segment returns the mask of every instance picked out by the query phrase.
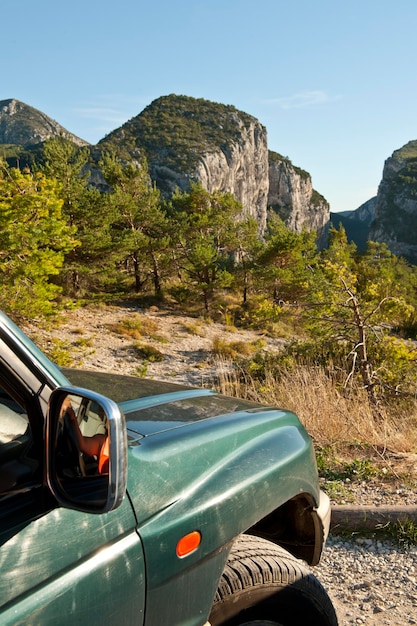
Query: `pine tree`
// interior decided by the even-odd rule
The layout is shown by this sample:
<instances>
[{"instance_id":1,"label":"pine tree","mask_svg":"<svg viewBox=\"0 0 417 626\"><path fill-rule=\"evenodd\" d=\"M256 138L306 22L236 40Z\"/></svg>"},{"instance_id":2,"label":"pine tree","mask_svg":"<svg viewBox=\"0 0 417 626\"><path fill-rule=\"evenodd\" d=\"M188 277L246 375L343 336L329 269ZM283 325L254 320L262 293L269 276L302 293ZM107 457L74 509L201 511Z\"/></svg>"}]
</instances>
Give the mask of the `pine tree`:
<instances>
[{"instance_id":1,"label":"pine tree","mask_svg":"<svg viewBox=\"0 0 417 626\"><path fill-rule=\"evenodd\" d=\"M191 183L189 192L176 192L172 197L168 211L169 217L173 225L176 265L184 283L193 291L200 291L207 313L216 288L229 287L234 279L231 272L238 247L236 226L242 210L241 205L231 194L216 192L210 193L204 189L200 183Z\"/></svg>"},{"instance_id":2,"label":"pine tree","mask_svg":"<svg viewBox=\"0 0 417 626\"><path fill-rule=\"evenodd\" d=\"M105 195L89 185L89 152L87 148L80 148L69 140L62 137L55 137L46 142L44 148L44 164L42 170L47 176L56 178L60 185L60 195L63 201L63 213L69 225L75 228L80 245L65 256L65 276L64 285L72 295L79 295L94 288L101 288L113 279L115 264L111 227L114 217L111 206L105 200Z\"/></svg>"},{"instance_id":3,"label":"pine tree","mask_svg":"<svg viewBox=\"0 0 417 626\"><path fill-rule=\"evenodd\" d=\"M305 300L307 294L310 289L313 278L312 267L317 263L317 247L315 241L316 235L314 231L303 231L299 233L290 230L276 214L272 213L269 218L267 231L265 235L263 247L260 251L256 262L259 281L265 291L275 304L294 304Z\"/></svg>"},{"instance_id":4,"label":"pine tree","mask_svg":"<svg viewBox=\"0 0 417 626\"><path fill-rule=\"evenodd\" d=\"M1 307L13 315L32 316L52 313L56 308L55 300L61 289L49 279L61 273L65 255L79 245L74 236L75 229L68 225L62 211L63 202L60 197L60 189L56 181L47 178L41 173L33 174L28 170L21 171L7 166L5 162L0 160L0 278L1 288L0 297Z\"/></svg>"},{"instance_id":5,"label":"pine tree","mask_svg":"<svg viewBox=\"0 0 417 626\"><path fill-rule=\"evenodd\" d=\"M107 182L112 188L106 199L113 208L114 221L112 227L112 237L120 259L128 272L133 274L135 283L135 290L138 294L150 278L156 295L162 295L163 270L168 266L170 238L166 217L160 206L160 195L149 177L146 159L138 166L132 163L122 164L117 157L111 154L105 154L99 163Z\"/></svg>"},{"instance_id":6,"label":"pine tree","mask_svg":"<svg viewBox=\"0 0 417 626\"><path fill-rule=\"evenodd\" d=\"M381 417L380 403L383 398L415 389L417 378L409 364L415 361L417 353L412 345L393 335L392 331L416 312L412 303L415 286L409 267L390 253L384 244L369 242L366 252L361 255L356 252L356 247L348 242L342 226L338 231L331 229L329 248L322 253L309 304L305 311L305 317L312 339L308 353L312 359L322 365L332 362L344 379L343 383L345 387L356 379L361 380L377 419Z\"/></svg>"}]
</instances>

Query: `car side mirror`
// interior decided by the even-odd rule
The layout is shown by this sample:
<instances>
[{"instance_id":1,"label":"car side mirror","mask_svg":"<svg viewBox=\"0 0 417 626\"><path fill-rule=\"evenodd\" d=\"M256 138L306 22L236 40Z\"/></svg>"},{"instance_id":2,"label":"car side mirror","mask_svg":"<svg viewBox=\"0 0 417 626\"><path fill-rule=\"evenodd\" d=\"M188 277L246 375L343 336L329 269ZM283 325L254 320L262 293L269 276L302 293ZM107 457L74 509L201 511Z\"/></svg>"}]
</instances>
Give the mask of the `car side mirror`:
<instances>
[{"instance_id":1,"label":"car side mirror","mask_svg":"<svg viewBox=\"0 0 417 626\"><path fill-rule=\"evenodd\" d=\"M114 509L122 503L126 489L127 463L127 437L124 416L116 403L104 396L88 390L72 387L62 387L53 391L50 397L46 423L46 476L48 485L56 499L62 506L92 513L104 513Z\"/></svg>"}]
</instances>

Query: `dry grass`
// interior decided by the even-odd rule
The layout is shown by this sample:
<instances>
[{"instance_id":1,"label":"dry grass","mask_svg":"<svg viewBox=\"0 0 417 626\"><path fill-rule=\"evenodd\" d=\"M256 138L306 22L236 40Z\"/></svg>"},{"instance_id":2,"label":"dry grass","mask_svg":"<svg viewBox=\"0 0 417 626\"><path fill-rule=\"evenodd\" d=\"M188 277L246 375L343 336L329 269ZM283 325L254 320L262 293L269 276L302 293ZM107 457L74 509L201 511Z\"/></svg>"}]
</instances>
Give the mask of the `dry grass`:
<instances>
[{"instance_id":1,"label":"dry grass","mask_svg":"<svg viewBox=\"0 0 417 626\"><path fill-rule=\"evenodd\" d=\"M148 316L139 314L135 314L124 318L114 324L108 324L106 328L119 335L135 339L141 339L144 337L150 337L158 341L165 342L166 338L159 332L159 325L157 320L153 319Z\"/></svg>"},{"instance_id":2,"label":"dry grass","mask_svg":"<svg viewBox=\"0 0 417 626\"><path fill-rule=\"evenodd\" d=\"M254 352L257 346L244 340L228 341L219 336L213 338L212 347L212 352L216 355L225 358L235 359L240 356L248 356Z\"/></svg>"},{"instance_id":3,"label":"dry grass","mask_svg":"<svg viewBox=\"0 0 417 626\"><path fill-rule=\"evenodd\" d=\"M183 323L182 326L183 330L188 333L195 336L201 337L205 337L206 335L206 330L202 324L201 322L193 322Z\"/></svg>"},{"instance_id":4,"label":"dry grass","mask_svg":"<svg viewBox=\"0 0 417 626\"><path fill-rule=\"evenodd\" d=\"M316 447L330 447L334 453L347 458L366 456L386 461L391 457L417 453L417 402L409 402L401 407L398 403L393 407L384 407L384 417L380 419L375 418L364 391L359 389L350 392L349 396L341 389L336 380L326 374L324 369L311 366L301 366L292 371L282 370L279 379L267 374L262 384L246 373L239 372L224 361L219 361L219 389L222 393L254 400L264 404L281 406L296 412L314 440Z\"/></svg>"}]
</instances>

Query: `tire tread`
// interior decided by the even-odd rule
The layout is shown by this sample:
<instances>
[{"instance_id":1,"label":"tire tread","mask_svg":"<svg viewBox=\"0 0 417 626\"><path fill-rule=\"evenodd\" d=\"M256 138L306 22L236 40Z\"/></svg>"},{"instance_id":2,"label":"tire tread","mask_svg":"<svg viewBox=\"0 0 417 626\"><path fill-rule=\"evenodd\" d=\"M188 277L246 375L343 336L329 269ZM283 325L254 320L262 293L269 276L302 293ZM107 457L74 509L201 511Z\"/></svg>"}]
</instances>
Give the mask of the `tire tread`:
<instances>
[{"instance_id":1,"label":"tire tread","mask_svg":"<svg viewBox=\"0 0 417 626\"><path fill-rule=\"evenodd\" d=\"M236 540L223 573L215 596L211 618L214 626L229 623L230 609L236 613L236 607L241 599L258 593L261 598L264 588L267 595L277 594L289 588L298 589L301 596L317 608L317 612L323 614L323 619L309 623L319 626L337 626L337 619L330 599L321 584L304 563L279 546L256 536L242 535ZM225 610L226 620L222 621L222 606Z\"/></svg>"}]
</instances>

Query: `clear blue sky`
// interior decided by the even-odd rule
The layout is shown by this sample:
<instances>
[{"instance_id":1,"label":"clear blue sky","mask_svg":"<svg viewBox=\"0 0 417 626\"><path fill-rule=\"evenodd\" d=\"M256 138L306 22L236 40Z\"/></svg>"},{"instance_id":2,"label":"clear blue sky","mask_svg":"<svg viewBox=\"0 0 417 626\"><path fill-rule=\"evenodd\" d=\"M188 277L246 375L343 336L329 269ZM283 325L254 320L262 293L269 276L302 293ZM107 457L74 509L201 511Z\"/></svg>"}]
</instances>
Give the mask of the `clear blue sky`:
<instances>
[{"instance_id":1,"label":"clear blue sky","mask_svg":"<svg viewBox=\"0 0 417 626\"><path fill-rule=\"evenodd\" d=\"M385 159L410 140L417 139L417 0L223 0L125 0L21 0L17 2L2 0L0 9L2 51L0 100L14 97L44 112L70 131L93 144L142 110L156 98L170 94L180 94L232 105L258 118L267 127L269 148L290 158L294 164L310 172L314 187L329 200L332 211L352 210L376 194Z\"/></svg>"}]
</instances>

